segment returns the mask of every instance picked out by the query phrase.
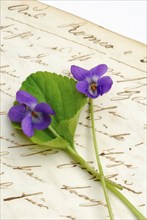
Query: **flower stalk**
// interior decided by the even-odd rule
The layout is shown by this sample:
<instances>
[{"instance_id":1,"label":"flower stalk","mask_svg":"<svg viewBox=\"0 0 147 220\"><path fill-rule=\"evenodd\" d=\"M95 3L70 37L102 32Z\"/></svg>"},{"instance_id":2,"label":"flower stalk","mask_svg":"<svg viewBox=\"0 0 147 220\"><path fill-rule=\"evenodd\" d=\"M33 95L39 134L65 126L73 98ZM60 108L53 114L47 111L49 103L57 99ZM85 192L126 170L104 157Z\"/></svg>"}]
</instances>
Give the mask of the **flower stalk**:
<instances>
[{"instance_id":1,"label":"flower stalk","mask_svg":"<svg viewBox=\"0 0 147 220\"><path fill-rule=\"evenodd\" d=\"M114 220L114 218L111 205L107 190L106 184L104 176L104 174L100 159L99 155L99 151L98 149L96 137L95 130L94 116L93 109L93 99L90 98L89 101L90 99L90 112L92 127L92 131L93 137L94 147L97 163L100 174L100 181L101 181L104 193L107 206L109 214L111 220Z\"/></svg>"},{"instance_id":2,"label":"flower stalk","mask_svg":"<svg viewBox=\"0 0 147 220\"><path fill-rule=\"evenodd\" d=\"M75 161L82 167L80 168L83 168L89 172L94 177L99 181L100 181L100 176L99 172L98 172L93 168L79 155L77 151L70 147L72 146L68 145L65 150L74 160ZM105 177L104 176L106 183L107 184L108 184L119 189L120 190L124 189L123 188L121 185L114 182L110 180Z\"/></svg>"},{"instance_id":3,"label":"flower stalk","mask_svg":"<svg viewBox=\"0 0 147 220\"><path fill-rule=\"evenodd\" d=\"M119 191L120 190L124 189L123 188L121 185L117 184L114 182L104 177L106 184L107 188L112 192L114 193L114 195L118 197L130 210L136 216L138 220L147 220L127 198ZM65 148L62 148L62 150L63 150L69 155L79 164L80 164L81 168L83 168L88 171L88 173L92 174L98 180L100 180L100 176L99 172L98 172L93 168L79 155L77 151L68 144ZM61 136L57 134L55 130L50 126L48 128L57 138ZM120 189L119 190L117 190L116 188Z\"/></svg>"},{"instance_id":4,"label":"flower stalk","mask_svg":"<svg viewBox=\"0 0 147 220\"><path fill-rule=\"evenodd\" d=\"M114 195L118 197L128 208L137 218L137 220L147 220L139 211L122 193L118 190L115 188L122 189L124 188L122 186L115 183L111 181L106 178L105 179L107 188L112 192L114 193ZM88 173L92 174L93 176L97 178L97 180L100 180L100 174L89 165L73 148L72 150L72 147L68 145L65 150L67 154L71 156L74 160L75 161L80 164L81 168L83 168L88 171Z\"/></svg>"}]
</instances>

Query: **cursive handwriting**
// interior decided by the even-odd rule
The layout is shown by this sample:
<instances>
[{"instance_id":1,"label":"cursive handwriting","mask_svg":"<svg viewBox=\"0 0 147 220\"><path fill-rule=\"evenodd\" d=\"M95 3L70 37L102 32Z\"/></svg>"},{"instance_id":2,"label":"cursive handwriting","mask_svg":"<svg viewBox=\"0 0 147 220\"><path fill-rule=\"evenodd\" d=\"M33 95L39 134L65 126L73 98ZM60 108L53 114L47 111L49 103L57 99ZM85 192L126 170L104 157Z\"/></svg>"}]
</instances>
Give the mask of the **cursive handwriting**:
<instances>
[{"instance_id":1,"label":"cursive handwriting","mask_svg":"<svg viewBox=\"0 0 147 220\"><path fill-rule=\"evenodd\" d=\"M99 44L98 45L107 49L113 48L115 46L111 44L109 44L109 43L97 38L96 36L90 34L85 32L85 31L80 30L81 26L83 26L86 24L84 23L72 23L70 24L66 24L60 25L57 27L62 28L67 28L67 29L69 33L74 35L75 36L82 36L83 39L87 41L87 40L95 44Z\"/></svg>"},{"instance_id":2,"label":"cursive handwriting","mask_svg":"<svg viewBox=\"0 0 147 220\"><path fill-rule=\"evenodd\" d=\"M83 61L93 58L91 56L95 54L87 54L83 55L80 53L76 54L78 55L73 55L71 59L67 60L70 61L77 61L75 60Z\"/></svg>"},{"instance_id":3,"label":"cursive handwriting","mask_svg":"<svg viewBox=\"0 0 147 220\"><path fill-rule=\"evenodd\" d=\"M124 80L121 80L117 82L119 83L130 82L134 82L133 86L125 87L122 92L117 92L117 96L112 98L111 97L111 101L117 101L121 100L130 99L135 102L137 102L137 103L142 105L146 105L146 97L141 95L134 96L134 95L139 94L141 94L141 89L147 85L146 80L145 82L146 78L147 77L140 77L136 78L129 78L131 79L124 78Z\"/></svg>"},{"instance_id":4,"label":"cursive handwriting","mask_svg":"<svg viewBox=\"0 0 147 220\"><path fill-rule=\"evenodd\" d=\"M33 8L31 12L30 7L28 4L19 4L21 5L16 5L10 6L9 5L8 10L13 11L17 11L17 12L26 16L31 17L37 19L41 17L47 16L46 15L46 13L35 13L33 12L39 11L43 11L49 8L48 7L48 6L44 8L40 8L36 7Z\"/></svg>"},{"instance_id":5,"label":"cursive handwriting","mask_svg":"<svg viewBox=\"0 0 147 220\"><path fill-rule=\"evenodd\" d=\"M4 37L4 39L10 39L19 38L20 37L22 39L27 39L33 36L33 34L29 31L25 32L19 33L12 33L11 31L10 35Z\"/></svg>"},{"instance_id":6,"label":"cursive handwriting","mask_svg":"<svg viewBox=\"0 0 147 220\"><path fill-rule=\"evenodd\" d=\"M128 168L134 168L132 164L127 164L122 161L117 159L117 158L113 156L113 158L111 155L117 154L115 155L120 154L124 154L124 152L112 152L104 153L104 152L99 155L103 156L104 156L104 157L112 162L115 162L112 164L107 164L106 167L110 168L111 167L123 165L127 167Z\"/></svg>"},{"instance_id":7,"label":"cursive handwriting","mask_svg":"<svg viewBox=\"0 0 147 220\"><path fill-rule=\"evenodd\" d=\"M13 185L13 182L4 182L0 183L0 188L2 189L6 189L10 186Z\"/></svg>"},{"instance_id":8,"label":"cursive handwriting","mask_svg":"<svg viewBox=\"0 0 147 220\"><path fill-rule=\"evenodd\" d=\"M39 192L35 193L29 194L21 193L23 194L19 196L9 197L2 200L6 201L9 201L17 199L19 199L32 196L43 194L43 192Z\"/></svg>"},{"instance_id":9,"label":"cursive handwriting","mask_svg":"<svg viewBox=\"0 0 147 220\"><path fill-rule=\"evenodd\" d=\"M35 155L40 154L44 156L45 156L58 153L58 150L50 149L45 149L47 150L42 150L37 152L29 153L22 153L21 156L24 157L31 156Z\"/></svg>"},{"instance_id":10,"label":"cursive handwriting","mask_svg":"<svg viewBox=\"0 0 147 220\"><path fill-rule=\"evenodd\" d=\"M39 64L44 66L48 66L48 64L41 59L47 56L47 54L41 53L39 54L35 56L25 55L18 55L18 57L22 59L26 59L30 60L30 62L38 63Z\"/></svg>"},{"instance_id":11,"label":"cursive handwriting","mask_svg":"<svg viewBox=\"0 0 147 220\"><path fill-rule=\"evenodd\" d=\"M42 204L43 203L38 203L35 201L31 199L27 198L24 199L26 200L34 205L39 206L37 207L49 209L49 207Z\"/></svg>"},{"instance_id":12,"label":"cursive handwriting","mask_svg":"<svg viewBox=\"0 0 147 220\"><path fill-rule=\"evenodd\" d=\"M102 201L99 201L91 198L86 195L78 193L75 189L81 189L85 188L85 187L72 187L64 185L63 186L61 189L63 189L67 191L72 194L74 194L79 197L85 199L83 200L88 200L90 203L90 205L89 204L87 205L86 203L86 206L94 206L92 205L96 206L94 205L100 205L105 206ZM84 204L80 204L79 206L84 206ZM85 186L87 187L86 188L89 188L89 186Z\"/></svg>"}]
</instances>

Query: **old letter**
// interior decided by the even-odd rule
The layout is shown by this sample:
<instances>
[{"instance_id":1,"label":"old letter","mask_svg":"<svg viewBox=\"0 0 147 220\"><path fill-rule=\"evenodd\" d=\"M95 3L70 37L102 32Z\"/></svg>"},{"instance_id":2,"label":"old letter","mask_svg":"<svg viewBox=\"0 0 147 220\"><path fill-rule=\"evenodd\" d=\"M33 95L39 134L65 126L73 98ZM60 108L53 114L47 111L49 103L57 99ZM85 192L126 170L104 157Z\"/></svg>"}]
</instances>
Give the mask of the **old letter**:
<instances>
[{"instance_id":1,"label":"old letter","mask_svg":"<svg viewBox=\"0 0 147 220\"><path fill-rule=\"evenodd\" d=\"M80 169L76 163L69 157L62 152L54 151L47 148L40 148L31 142L19 132L13 129L7 116L7 112L14 102L16 92L20 87L22 82L30 74L37 71L51 71L71 77L70 68L72 64L80 66L84 68L89 69L101 63L106 63L109 67L108 75L112 77L114 84L111 92L103 97L94 100L94 104L97 138L99 144L102 163L104 167L105 174L112 180L124 186L123 194L145 215L146 184L146 141L145 136L147 127L145 114L146 106L146 67L147 59L145 53L145 45L135 41L131 40L81 19L77 17L35 1L2 1L1 43L0 47L1 53L1 133L1 201L2 209L1 218L9 220L24 219L64 219L107 219L108 215L101 185L87 173ZM77 150L91 166L97 168L94 154L90 125L88 106L87 104L80 118L75 138L75 143ZM135 219L131 212L110 193L115 219Z\"/></svg>"}]
</instances>

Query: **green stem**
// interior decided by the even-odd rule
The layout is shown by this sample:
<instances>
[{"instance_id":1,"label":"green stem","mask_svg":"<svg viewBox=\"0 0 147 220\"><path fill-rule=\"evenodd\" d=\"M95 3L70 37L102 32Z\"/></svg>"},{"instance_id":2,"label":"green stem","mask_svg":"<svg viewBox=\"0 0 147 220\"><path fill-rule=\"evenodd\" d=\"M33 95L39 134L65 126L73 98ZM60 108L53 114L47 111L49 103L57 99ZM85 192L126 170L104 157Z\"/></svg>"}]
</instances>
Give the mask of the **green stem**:
<instances>
[{"instance_id":1,"label":"green stem","mask_svg":"<svg viewBox=\"0 0 147 220\"><path fill-rule=\"evenodd\" d=\"M147 220L135 207L121 192L114 187L115 185L115 183L105 178L107 188L112 192L127 206L137 218L139 220ZM77 152L69 146L67 146L65 151L77 162L81 165L81 167L85 169L91 174L99 180L100 178L100 174L91 167ZM116 184L116 186L120 186L118 185ZM121 186L120 187L122 190Z\"/></svg>"},{"instance_id":2,"label":"green stem","mask_svg":"<svg viewBox=\"0 0 147 220\"><path fill-rule=\"evenodd\" d=\"M139 220L147 220L136 208L124 195L115 188L109 184L107 186L111 192L112 192L126 205L134 214L138 219Z\"/></svg>"},{"instance_id":3,"label":"green stem","mask_svg":"<svg viewBox=\"0 0 147 220\"><path fill-rule=\"evenodd\" d=\"M61 136L53 129L55 128L52 128L51 124L48 128L52 133L55 137L60 138Z\"/></svg>"},{"instance_id":4,"label":"green stem","mask_svg":"<svg viewBox=\"0 0 147 220\"><path fill-rule=\"evenodd\" d=\"M60 149L64 150L69 153L72 157L76 161L82 165L82 167L83 167L94 176L95 176L97 180L100 180L100 174L95 170L87 163L86 162L76 151L73 145L73 147L69 146L64 147L66 148L57 148L58 150L62 150ZM124 188L121 185L114 182L106 178L105 177L105 181L109 183L113 186L121 190ZM48 128L52 133L55 137L60 138L62 137L50 126Z\"/></svg>"},{"instance_id":5,"label":"green stem","mask_svg":"<svg viewBox=\"0 0 147 220\"><path fill-rule=\"evenodd\" d=\"M123 194L116 189L117 188L122 190L124 188L121 185L117 184L114 182L106 178L105 179L107 187L111 191L129 208L134 214L138 219L139 220L147 220L135 207ZM67 153L77 162L81 165L81 167L85 169L91 174L98 180L100 180L100 174L89 165L76 151L76 150L71 147L72 146L67 145L65 149L61 149L63 150ZM49 130L56 136L54 137L60 137L56 132L51 126L49 126Z\"/></svg>"},{"instance_id":6,"label":"green stem","mask_svg":"<svg viewBox=\"0 0 147 220\"><path fill-rule=\"evenodd\" d=\"M99 154L99 152L96 138L95 127L94 119L93 104L93 99L90 99L90 113L91 117L92 129L93 138L95 153L98 167L100 174L100 181L101 181L104 193L107 206L109 214L111 220L114 220L114 218L111 205L107 190L106 184L105 181L104 174L100 159Z\"/></svg>"},{"instance_id":7,"label":"green stem","mask_svg":"<svg viewBox=\"0 0 147 220\"><path fill-rule=\"evenodd\" d=\"M73 159L81 165L81 167L85 169L91 174L99 181L100 179L100 174L85 161L73 148L70 147L72 146L67 146L65 150ZM114 182L106 178L105 177L106 184L112 185L112 186L117 188L121 190L124 188L121 185Z\"/></svg>"}]
</instances>

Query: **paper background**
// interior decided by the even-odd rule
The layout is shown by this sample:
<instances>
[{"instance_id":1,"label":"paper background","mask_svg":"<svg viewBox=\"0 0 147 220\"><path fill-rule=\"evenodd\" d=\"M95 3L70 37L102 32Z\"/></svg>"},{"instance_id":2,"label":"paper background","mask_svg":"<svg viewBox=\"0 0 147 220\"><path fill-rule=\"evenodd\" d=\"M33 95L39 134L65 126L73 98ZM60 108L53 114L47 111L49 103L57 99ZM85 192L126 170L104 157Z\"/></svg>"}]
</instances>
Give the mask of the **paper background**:
<instances>
[{"instance_id":1,"label":"paper background","mask_svg":"<svg viewBox=\"0 0 147 220\"><path fill-rule=\"evenodd\" d=\"M114 84L110 93L98 99L94 100L95 115L97 136L101 153L106 153L101 158L105 173L110 179L122 184L125 188L122 193L145 215L146 193L146 100L146 64L145 45L128 39L113 33L103 28L76 17L35 1L2 1L1 51L1 174L1 219L73 219L109 219L101 186L98 182L93 180L91 176L79 168L70 157L66 155L62 152L52 151L48 149L36 147L25 137L19 132L13 129L7 115L8 110L12 105L15 98L16 91L19 89L22 82L30 74L37 71L50 71L70 76L70 66L73 64L89 69L101 63L106 63L109 67L108 75L113 78ZM97 167L93 150L90 122L87 118L88 114L88 106L86 106L80 118L75 138L75 144L78 151L92 166ZM115 197L110 193L115 219L135 219L131 212ZM15 198L23 196L23 198Z\"/></svg>"},{"instance_id":2,"label":"paper background","mask_svg":"<svg viewBox=\"0 0 147 220\"><path fill-rule=\"evenodd\" d=\"M146 12L146 0L134 0L136 1L128 0L123 0L125 1L120 0L114 1L116 0L97 0L99 1L91 0L69 0L71 1L63 0L38 0L41 2L51 6L67 12L73 14L103 27L120 34L122 35L146 44L146 39L147 39L146 35L147 31Z\"/></svg>"}]
</instances>

